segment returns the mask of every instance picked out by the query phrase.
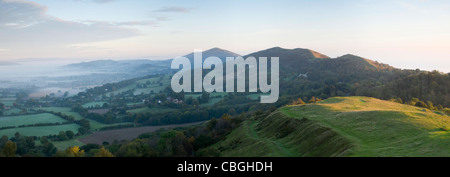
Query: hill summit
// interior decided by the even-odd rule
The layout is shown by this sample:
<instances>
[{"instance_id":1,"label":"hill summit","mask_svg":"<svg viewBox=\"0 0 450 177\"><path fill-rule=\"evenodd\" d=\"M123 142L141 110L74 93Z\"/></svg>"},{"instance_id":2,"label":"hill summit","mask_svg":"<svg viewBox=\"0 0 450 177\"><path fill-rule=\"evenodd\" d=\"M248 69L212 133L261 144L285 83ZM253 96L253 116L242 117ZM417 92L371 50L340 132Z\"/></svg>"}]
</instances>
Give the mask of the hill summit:
<instances>
[{"instance_id":1,"label":"hill summit","mask_svg":"<svg viewBox=\"0 0 450 177\"><path fill-rule=\"evenodd\" d=\"M230 51L219 48L216 47L202 52L202 54L204 59L208 57L214 56L223 59L221 58L231 57L235 57L242 56L238 54ZM194 57L194 53L190 53L184 56L185 57L191 59L195 58Z\"/></svg>"}]
</instances>

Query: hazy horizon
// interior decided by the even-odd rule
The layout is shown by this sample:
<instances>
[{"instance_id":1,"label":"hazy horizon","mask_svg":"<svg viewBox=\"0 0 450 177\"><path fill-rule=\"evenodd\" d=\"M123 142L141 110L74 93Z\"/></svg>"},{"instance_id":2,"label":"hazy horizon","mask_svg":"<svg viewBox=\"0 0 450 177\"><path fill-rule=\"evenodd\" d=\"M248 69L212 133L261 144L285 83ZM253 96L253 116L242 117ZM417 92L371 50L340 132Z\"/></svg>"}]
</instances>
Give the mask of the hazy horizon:
<instances>
[{"instance_id":1,"label":"hazy horizon","mask_svg":"<svg viewBox=\"0 0 450 177\"><path fill-rule=\"evenodd\" d=\"M175 1L166 1L110 0L106 1L92 0L66 0L62 1L46 0L27 1L23 0L0 0L0 62L31 59L43 62L48 61L61 61L61 63L74 63L93 60L168 59L190 53L195 49L201 48L205 50L217 47L243 55L278 46L286 49L301 48L310 49L329 56L333 58L347 54L352 54L391 65L403 69L438 70L442 72L450 72L450 26L447 21L450 17L450 2L442 0L393 0L373 1L369 0L359 1L354 0L336 1L327 0L318 2L285 0L281 1Z\"/></svg>"}]
</instances>

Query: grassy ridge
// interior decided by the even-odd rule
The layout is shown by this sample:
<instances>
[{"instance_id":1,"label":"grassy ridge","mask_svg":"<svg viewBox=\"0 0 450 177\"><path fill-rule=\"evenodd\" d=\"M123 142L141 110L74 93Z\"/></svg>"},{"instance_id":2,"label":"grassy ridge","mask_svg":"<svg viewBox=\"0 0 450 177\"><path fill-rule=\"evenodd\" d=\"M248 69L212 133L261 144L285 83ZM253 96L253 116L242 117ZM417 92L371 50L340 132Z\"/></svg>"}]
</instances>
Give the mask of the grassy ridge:
<instances>
[{"instance_id":1,"label":"grassy ridge","mask_svg":"<svg viewBox=\"0 0 450 177\"><path fill-rule=\"evenodd\" d=\"M349 141L332 130L322 126L316 122L306 119L292 119L280 111L277 111L267 116L258 117L244 122L242 126L233 131L225 140L214 145L221 153L224 156L235 156L239 157L243 156L258 157L264 156L275 157L289 157L298 156L302 157L313 156L342 156L347 154L353 150L353 145Z\"/></svg>"},{"instance_id":2,"label":"grassy ridge","mask_svg":"<svg viewBox=\"0 0 450 177\"><path fill-rule=\"evenodd\" d=\"M442 113L407 105L365 97L334 97L318 103L299 106L290 106L284 107L267 116L258 117L247 120L238 128L228 135L226 139L217 143L212 147L219 150L223 156L368 156L372 157L383 156L450 156L450 117Z\"/></svg>"},{"instance_id":3,"label":"grassy ridge","mask_svg":"<svg viewBox=\"0 0 450 177\"><path fill-rule=\"evenodd\" d=\"M332 129L348 139L357 147L351 156L450 156L450 133L447 127L450 127L450 117L442 113L407 105L365 97L335 97L319 103L302 107L297 106L281 108L281 111L294 118L303 117L320 122L323 125Z\"/></svg>"}]
</instances>

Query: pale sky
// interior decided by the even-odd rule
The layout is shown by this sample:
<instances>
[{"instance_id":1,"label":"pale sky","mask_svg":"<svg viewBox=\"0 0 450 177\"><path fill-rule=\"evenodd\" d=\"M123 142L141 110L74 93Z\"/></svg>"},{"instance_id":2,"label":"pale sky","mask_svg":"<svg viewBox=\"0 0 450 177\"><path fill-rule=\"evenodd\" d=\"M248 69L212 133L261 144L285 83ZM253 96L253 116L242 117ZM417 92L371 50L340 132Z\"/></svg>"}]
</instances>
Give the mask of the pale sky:
<instances>
[{"instance_id":1,"label":"pale sky","mask_svg":"<svg viewBox=\"0 0 450 177\"><path fill-rule=\"evenodd\" d=\"M154 0L39 0L32 1L15 0L0 0L0 62L28 58L42 59L57 58L62 60L131 59L166 59L193 52L196 49L223 48L243 55L277 46L285 48L308 48L332 57L342 56L349 53L392 65L399 68L435 70L450 72L450 1L446 0L300 0Z\"/></svg>"}]
</instances>

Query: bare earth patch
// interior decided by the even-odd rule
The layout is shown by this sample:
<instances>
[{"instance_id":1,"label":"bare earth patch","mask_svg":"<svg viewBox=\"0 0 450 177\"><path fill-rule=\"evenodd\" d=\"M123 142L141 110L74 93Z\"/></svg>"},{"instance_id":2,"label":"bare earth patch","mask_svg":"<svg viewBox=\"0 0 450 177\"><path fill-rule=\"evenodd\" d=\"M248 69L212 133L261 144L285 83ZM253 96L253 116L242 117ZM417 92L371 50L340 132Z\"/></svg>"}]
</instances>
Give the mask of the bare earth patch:
<instances>
[{"instance_id":1,"label":"bare earth patch","mask_svg":"<svg viewBox=\"0 0 450 177\"><path fill-rule=\"evenodd\" d=\"M163 128L166 129L176 128L181 127L185 127L200 124L204 122L194 122L196 123L180 124L169 125L157 126L148 126L144 127L128 128L124 129L110 130L94 132L94 134L79 139L82 143L89 144L102 144L103 142L107 142L111 143L115 141L116 140L120 141L125 140L131 140L135 138L144 133L146 133L156 131Z\"/></svg>"}]
</instances>

